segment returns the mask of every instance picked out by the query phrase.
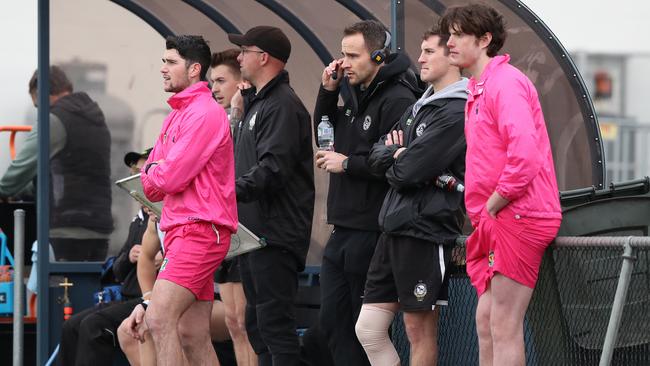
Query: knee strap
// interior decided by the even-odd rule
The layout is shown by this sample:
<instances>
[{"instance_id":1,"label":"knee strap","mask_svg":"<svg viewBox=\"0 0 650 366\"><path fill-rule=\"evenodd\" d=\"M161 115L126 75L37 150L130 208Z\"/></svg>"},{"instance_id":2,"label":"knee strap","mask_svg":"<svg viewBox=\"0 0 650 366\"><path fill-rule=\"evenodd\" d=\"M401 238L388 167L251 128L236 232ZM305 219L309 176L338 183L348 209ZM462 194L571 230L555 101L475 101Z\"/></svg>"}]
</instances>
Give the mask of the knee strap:
<instances>
[{"instance_id":1,"label":"knee strap","mask_svg":"<svg viewBox=\"0 0 650 366\"><path fill-rule=\"evenodd\" d=\"M400 359L393 345L388 336L388 330L393 320L395 314L391 311L371 305L363 305L355 327L356 334L367 355L372 366L396 366L400 365Z\"/></svg>"}]
</instances>

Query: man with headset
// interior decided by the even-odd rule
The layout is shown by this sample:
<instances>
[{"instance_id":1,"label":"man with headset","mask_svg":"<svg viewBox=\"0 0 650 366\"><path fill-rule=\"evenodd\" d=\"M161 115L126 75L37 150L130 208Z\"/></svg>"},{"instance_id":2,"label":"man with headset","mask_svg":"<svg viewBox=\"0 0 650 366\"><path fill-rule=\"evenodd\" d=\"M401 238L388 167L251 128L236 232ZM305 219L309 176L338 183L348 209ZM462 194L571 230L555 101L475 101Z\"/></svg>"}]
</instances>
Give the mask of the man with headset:
<instances>
[{"instance_id":1,"label":"man with headset","mask_svg":"<svg viewBox=\"0 0 650 366\"><path fill-rule=\"evenodd\" d=\"M324 69L314 114L315 131L323 116L327 115L334 128L334 149L330 151L320 150L316 155L316 166L331 173L328 197L328 223L335 226L325 249L321 271L321 303L320 324L327 337L329 347L336 365L369 365L368 360L355 334L354 328L361 307L367 270L380 234L378 223L378 214L388 186L383 176L375 176L369 171L368 158L371 147L397 122L408 106L414 103L419 93L415 76L409 69L410 62L406 54L389 54L390 34L380 22L367 20L356 23L346 28L341 43L343 57L333 61ZM338 107L339 93L343 96L344 106Z\"/></svg>"}]
</instances>

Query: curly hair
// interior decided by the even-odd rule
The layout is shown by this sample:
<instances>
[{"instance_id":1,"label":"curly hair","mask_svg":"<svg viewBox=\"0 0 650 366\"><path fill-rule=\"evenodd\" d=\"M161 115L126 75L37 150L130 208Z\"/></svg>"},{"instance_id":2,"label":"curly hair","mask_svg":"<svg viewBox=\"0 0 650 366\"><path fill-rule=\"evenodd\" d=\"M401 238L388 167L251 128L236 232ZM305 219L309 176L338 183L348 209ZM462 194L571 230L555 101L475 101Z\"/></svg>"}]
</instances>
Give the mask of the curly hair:
<instances>
[{"instance_id":1,"label":"curly hair","mask_svg":"<svg viewBox=\"0 0 650 366\"><path fill-rule=\"evenodd\" d=\"M451 29L465 34L469 34L479 38L489 32L493 37L487 48L487 56L492 57L496 56L503 46L507 35L504 17L492 7L482 4L471 4L469 5L449 8L440 20L440 29L448 35Z\"/></svg>"}]
</instances>

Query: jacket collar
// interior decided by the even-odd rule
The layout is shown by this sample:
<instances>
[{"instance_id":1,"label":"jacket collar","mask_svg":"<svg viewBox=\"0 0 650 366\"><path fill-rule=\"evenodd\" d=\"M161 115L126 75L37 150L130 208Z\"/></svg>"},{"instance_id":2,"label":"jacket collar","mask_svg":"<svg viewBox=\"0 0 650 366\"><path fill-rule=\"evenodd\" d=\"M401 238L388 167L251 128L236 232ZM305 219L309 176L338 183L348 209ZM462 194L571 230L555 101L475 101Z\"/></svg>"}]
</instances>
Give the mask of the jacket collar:
<instances>
[{"instance_id":1,"label":"jacket collar","mask_svg":"<svg viewBox=\"0 0 650 366\"><path fill-rule=\"evenodd\" d=\"M289 73L285 70L283 70L271 80L258 92L256 88L254 87L244 90L242 93L246 101L251 102L256 99L262 99L266 98L269 93L278 85L285 83L289 84Z\"/></svg>"},{"instance_id":2,"label":"jacket collar","mask_svg":"<svg viewBox=\"0 0 650 366\"><path fill-rule=\"evenodd\" d=\"M173 109L181 109L190 103L195 97L203 94L207 92L210 93L210 91L207 86L207 82L202 81L191 85L179 92L170 97L167 102Z\"/></svg>"},{"instance_id":3,"label":"jacket collar","mask_svg":"<svg viewBox=\"0 0 650 366\"><path fill-rule=\"evenodd\" d=\"M510 56L507 54L503 55L500 55L493 57L483 71L480 79L478 82L473 76L470 80L467 86L468 93L472 95L477 95L482 93L484 87L482 87L499 66L510 61Z\"/></svg>"}]
</instances>

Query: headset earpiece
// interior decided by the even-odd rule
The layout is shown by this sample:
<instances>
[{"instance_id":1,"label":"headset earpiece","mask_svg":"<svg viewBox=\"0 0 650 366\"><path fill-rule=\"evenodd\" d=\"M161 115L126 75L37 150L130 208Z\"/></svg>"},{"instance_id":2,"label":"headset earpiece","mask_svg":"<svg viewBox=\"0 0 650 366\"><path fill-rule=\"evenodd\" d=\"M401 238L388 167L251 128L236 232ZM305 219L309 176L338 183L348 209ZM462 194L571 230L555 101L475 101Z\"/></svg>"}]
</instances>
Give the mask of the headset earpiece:
<instances>
[{"instance_id":1,"label":"headset earpiece","mask_svg":"<svg viewBox=\"0 0 650 366\"><path fill-rule=\"evenodd\" d=\"M371 54L371 58L376 64L380 64L384 62L387 56L386 51L390 47L391 41L391 36L389 32L385 31L386 36L383 49L373 51Z\"/></svg>"}]
</instances>

